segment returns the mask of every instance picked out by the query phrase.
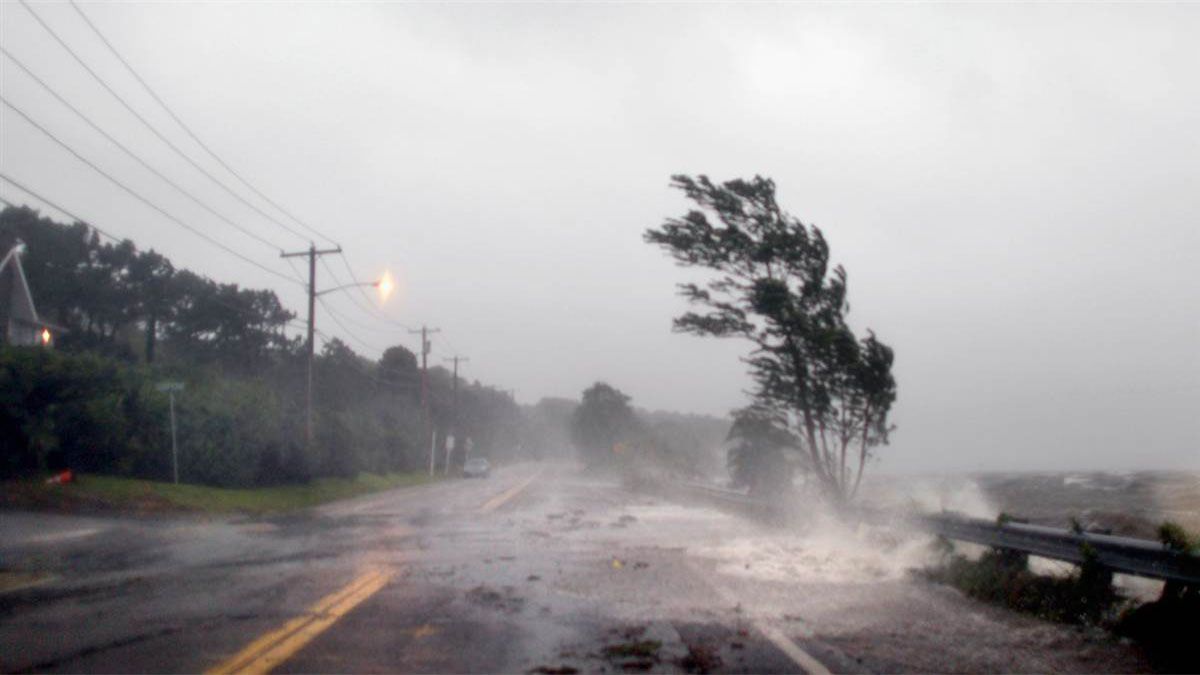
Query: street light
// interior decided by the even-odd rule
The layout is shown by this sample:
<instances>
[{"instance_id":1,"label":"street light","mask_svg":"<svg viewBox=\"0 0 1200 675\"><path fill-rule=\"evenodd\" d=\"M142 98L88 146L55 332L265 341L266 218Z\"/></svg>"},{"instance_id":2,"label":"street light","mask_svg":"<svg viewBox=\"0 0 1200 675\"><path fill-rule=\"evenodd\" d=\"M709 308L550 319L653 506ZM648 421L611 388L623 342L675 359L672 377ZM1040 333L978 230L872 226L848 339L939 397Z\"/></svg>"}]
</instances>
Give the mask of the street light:
<instances>
[{"instance_id":1,"label":"street light","mask_svg":"<svg viewBox=\"0 0 1200 675\"><path fill-rule=\"evenodd\" d=\"M394 289L395 284L389 272L385 272L381 278L373 282L360 282L345 284L320 291L315 291L315 257L324 252L311 248L307 253L310 257L309 309L307 327L307 376L306 407L306 443L311 448L313 440L313 375L315 352L314 334L315 330L315 302L317 298L336 291L358 287L374 287L379 289L382 301L386 301ZM286 257L303 254L280 254Z\"/></svg>"},{"instance_id":2,"label":"street light","mask_svg":"<svg viewBox=\"0 0 1200 675\"><path fill-rule=\"evenodd\" d=\"M385 271L379 281L374 284L379 291L381 303L386 302L397 286L390 272Z\"/></svg>"},{"instance_id":3,"label":"street light","mask_svg":"<svg viewBox=\"0 0 1200 675\"><path fill-rule=\"evenodd\" d=\"M395 289L395 283L389 272L385 272L383 276L378 280L371 282L360 282L345 284L314 293L314 297L320 297L329 293L350 288L363 287L373 287L378 289L381 297L381 302L386 302L387 299Z\"/></svg>"}]
</instances>

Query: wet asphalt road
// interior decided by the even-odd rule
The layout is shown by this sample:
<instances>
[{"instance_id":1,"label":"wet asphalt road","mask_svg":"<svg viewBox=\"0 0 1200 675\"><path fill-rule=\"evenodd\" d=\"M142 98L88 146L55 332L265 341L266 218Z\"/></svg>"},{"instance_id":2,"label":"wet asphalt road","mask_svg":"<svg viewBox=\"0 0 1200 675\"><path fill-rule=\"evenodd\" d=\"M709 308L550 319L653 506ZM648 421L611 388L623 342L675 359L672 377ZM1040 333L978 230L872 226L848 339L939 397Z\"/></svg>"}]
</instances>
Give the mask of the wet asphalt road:
<instances>
[{"instance_id":1,"label":"wet asphalt road","mask_svg":"<svg viewBox=\"0 0 1200 675\"><path fill-rule=\"evenodd\" d=\"M622 672L639 671L804 672L1042 671L1053 672L1138 671L1146 667L1133 648L1096 633L1040 622L969 601L954 591L915 579L907 571L922 556L926 542L875 533L816 530L801 535L779 532L700 505L682 505L625 491L617 483L585 478L572 467L524 465L501 469L487 480L455 481L384 493L287 516L215 519L190 517L108 518L0 512L0 570L42 576L36 585L0 593L0 672L196 672L231 665L284 672Z\"/></svg>"}]
</instances>

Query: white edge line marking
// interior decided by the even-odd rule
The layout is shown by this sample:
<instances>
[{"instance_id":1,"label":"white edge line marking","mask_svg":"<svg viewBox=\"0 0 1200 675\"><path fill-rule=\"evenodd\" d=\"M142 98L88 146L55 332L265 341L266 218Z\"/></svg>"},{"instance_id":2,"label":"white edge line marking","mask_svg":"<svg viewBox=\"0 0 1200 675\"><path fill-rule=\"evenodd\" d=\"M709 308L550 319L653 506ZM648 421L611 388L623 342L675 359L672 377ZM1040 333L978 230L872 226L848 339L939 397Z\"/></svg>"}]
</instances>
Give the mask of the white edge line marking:
<instances>
[{"instance_id":1,"label":"white edge line marking","mask_svg":"<svg viewBox=\"0 0 1200 675\"><path fill-rule=\"evenodd\" d=\"M31 543L35 544L50 543L61 541L84 538L102 532L101 528L90 528L63 532L46 534L29 537L19 543Z\"/></svg>"},{"instance_id":2,"label":"white edge line marking","mask_svg":"<svg viewBox=\"0 0 1200 675\"><path fill-rule=\"evenodd\" d=\"M544 469L540 469L516 486L494 497L479 508L480 513L489 513L497 509L521 493L543 473Z\"/></svg>"},{"instance_id":3,"label":"white edge line marking","mask_svg":"<svg viewBox=\"0 0 1200 675\"><path fill-rule=\"evenodd\" d=\"M831 671L822 663L803 649L778 629L768 624L763 619L748 616L751 625L789 658L810 675L831 675ZM741 605L740 601L728 590L709 578L708 574L702 570L692 561L687 561L687 565L726 603L737 606ZM802 633L807 636L811 636L812 632L807 626L802 624Z\"/></svg>"}]
</instances>

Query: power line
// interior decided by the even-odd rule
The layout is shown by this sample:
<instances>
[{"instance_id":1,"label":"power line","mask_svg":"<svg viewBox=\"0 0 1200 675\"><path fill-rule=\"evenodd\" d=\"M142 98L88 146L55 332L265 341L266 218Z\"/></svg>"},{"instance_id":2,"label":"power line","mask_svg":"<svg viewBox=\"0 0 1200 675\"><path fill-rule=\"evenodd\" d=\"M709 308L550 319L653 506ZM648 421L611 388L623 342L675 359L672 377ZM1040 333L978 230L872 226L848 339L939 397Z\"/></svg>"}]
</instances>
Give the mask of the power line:
<instances>
[{"instance_id":1,"label":"power line","mask_svg":"<svg viewBox=\"0 0 1200 675\"><path fill-rule=\"evenodd\" d=\"M268 220L303 240L305 236L275 218L247 200L214 176L171 141L119 94L98 74L59 36L25 0L18 1L34 18L73 58L82 67L111 95L128 111L167 146L210 180L232 196Z\"/></svg>"},{"instance_id":2,"label":"power line","mask_svg":"<svg viewBox=\"0 0 1200 675\"><path fill-rule=\"evenodd\" d=\"M101 228L90 221L81 217L46 197L34 191L8 176L0 172L0 178L45 204L74 220L88 227L112 241L118 243L129 240L126 238L120 238ZM228 303L218 296L211 296L208 300L239 313L251 314L253 310ZM284 325L291 326L296 324L305 325L302 321L294 317L283 321ZM8 206L18 208L12 201L0 197L0 201Z\"/></svg>"},{"instance_id":3,"label":"power line","mask_svg":"<svg viewBox=\"0 0 1200 675\"><path fill-rule=\"evenodd\" d=\"M208 154L240 182L262 199L301 227L336 245L335 240L302 220L258 189L227 163L187 125L123 56L73 0L70 5L113 55L175 122ZM152 124L141 115L83 60L38 14L25 0L20 0L21 4L52 37L100 84L145 126L169 147L214 183L262 216L296 236L304 236L255 206L220 181L168 139ZM370 299L344 254L342 261L366 304L359 308L382 320L406 329L407 325L390 318L372 306Z\"/></svg>"},{"instance_id":4,"label":"power line","mask_svg":"<svg viewBox=\"0 0 1200 675\"><path fill-rule=\"evenodd\" d=\"M367 294L363 285L355 274L345 254L342 254L341 259L349 274L352 280L358 287L361 295L367 301L368 313L373 315L378 319L406 330L412 330L411 326L386 316L382 311L370 304L370 298Z\"/></svg>"},{"instance_id":5,"label":"power line","mask_svg":"<svg viewBox=\"0 0 1200 675\"><path fill-rule=\"evenodd\" d=\"M363 377L380 386L391 387L399 391L410 392L415 388L411 384L407 384L399 382L392 382L378 377L364 370L361 363L352 360L349 364L352 370ZM316 334L323 339L325 345L328 345L334 338L323 332L318 330Z\"/></svg>"},{"instance_id":6,"label":"power line","mask_svg":"<svg viewBox=\"0 0 1200 675\"><path fill-rule=\"evenodd\" d=\"M115 242L119 243L123 240L117 237L82 218L22 184L0 171L0 178L45 204L78 222L94 230L103 236ZM11 202L6 202L8 205L13 206Z\"/></svg>"},{"instance_id":7,"label":"power line","mask_svg":"<svg viewBox=\"0 0 1200 675\"><path fill-rule=\"evenodd\" d=\"M120 53L76 3L71 0L70 5L116 58L162 108L202 149L240 182L255 194L299 225L336 246L337 242L318 230L308 225L271 199L238 173L202 140L174 111Z\"/></svg>"},{"instance_id":8,"label":"power line","mask_svg":"<svg viewBox=\"0 0 1200 675\"><path fill-rule=\"evenodd\" d=\"M300 281L268 267L240 253L208 235L199 229L183 221L161 208L96 165L34 120L22 110L14 105L0 94L0 101L23 118L31 125L92 169L129 194L170 220L228 253L274 276L292 283L303 285Z\"/></svg>"},{"instance_id":9,"label":"power line","mask_svg":"<svg viewBox=\"0 0 1200 675\"><path fill-rule=\"evenodd\" d=\"M331 307L331 311L340 315L341 319L360 330L371 331L369 332L386 335L395 335L399 332L393 328L381 328L377 326L372 326L358 320L352 318L344 313L338 312Z\"/></svg>"},{"instance_id":10,"label":"power line","mask_svg":"<svg viewBox=\"0 0 1200 675\"><path fill-rule=\"evenodd\" d=\"M363 325L352 321L343 314L336 311L331 304L325 302L325 296L318 294L316 298L338 326L354 341L369 351L382 353L385 349L368 343L356 334L352 329L345 325L347 321L361 326ZM286 262L291 266L293 270L299 272L291 258L285 258ZM333 276L335 285L341 285L340 280ZM319 258L328 271L331 271L324 262L323 258ZM368 327L366 327L370 330L378 330Z\"/></svg>"},{"instance_id":11,"label":"power line","mask_svg":"<svg viewBox=\"0 0 1200 675\"><path fill-rule=\"evenodd\" d=\"M243 185L299 226L337 246L335 240L304 221L261 191L238 172L199 137L165 101L116 48L74 0L70 0L70 4L75 11L112 54L144 89L195 143ZM342 260L352 280L358 287L358 292L366 302L365 306L359 306L370 314L375 314L378 318L408 330L407 325L390 318L372 306L360 280L349 263L344 254ZM53 31L39 18L39 22L54 36ZM291 232L298 234L293 230L286 228ZM276 224L283 225L272 219ZM329 270L332 276L337 277Z\"/></svg>"},{"instance_id":12,"label":"power line","mask_svg":"<svg viewBox=\"0 0 1200 675\"><path fill-rule=\"evenodd\" d=\"M341 316L326 302L324 297L318 297L317 300L335 322L345 333L350 338L369 351L383 353L386 349L371 344L362 339L343 323Z\"/></svg>"},{"instance_id":13,"label":"power line","mask_svg":"<svg viewBox=\"0 0 1200 675\"><path fill-rule=\"evenodd\" d=\"M275 250L280 250L280 246L260 236L217 211L176 183L103 129L51 87L41 78L34 73L21 61L0 45L0 52L14 63L33 80L93 129L119 148L128 156L138 162L139 164L195 203L247 236Z\"/></svg>"},{"instance_id":14,"label":"power line","mask_svg":"<svg viewBox=\"0 0 1200 675\"><path fill-rule=\"evenodd\" d=\"M337 285L353 286L360 292L366 303L353 294L349 295L349 300L359 309L364 311L372 318L378 319L382 317L386 322L404 329L409 329L406 325L399 322L389 320L379 312L380 316L375 316L373 312L377 311L365 289L368 284L358 281L357 277L351 276L353 284L344 284L336 272L323 258L320 262ZM376 326L371 326L358 322L351 322L365 329L377 332L395 332L395 328L383 328ZM340 258L345 262L345 255Z\"/></svg>"}]
</instances>

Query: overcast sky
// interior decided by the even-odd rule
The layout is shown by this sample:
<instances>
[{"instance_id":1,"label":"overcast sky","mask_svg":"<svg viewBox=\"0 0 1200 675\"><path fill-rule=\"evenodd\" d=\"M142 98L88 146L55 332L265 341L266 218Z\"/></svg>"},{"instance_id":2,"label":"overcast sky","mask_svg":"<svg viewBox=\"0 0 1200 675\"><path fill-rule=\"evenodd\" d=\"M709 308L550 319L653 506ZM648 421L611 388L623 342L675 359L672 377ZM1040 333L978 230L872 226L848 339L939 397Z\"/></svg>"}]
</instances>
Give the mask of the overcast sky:
<instances>
[{"instance_id":1,"label":"overcast sky","mask_svg":"<svg viewBox=\"0 0 1200 675\"><path fill-rule=\"evenodd\" d=\"M689 206L666 185L672 173L704 173L721 180L757 174L773 177L788 211L825 229L835 259L848 268L853 324L874 330L896 350L898 432L881 457L887 470L1200 468L1200 40L1200 5L874 5L135 3L81 5L97 26L203 140L262 191L340 243L362 279L392 269L404 287L383 311L400 323L440 327L432 359L463 353L465 375L516 390L520 401L576 395L597 378L609 381L647 408L723 414L745 402L744 345L671 333L670 319L685 308L673 286L690 275L641 241L642 232ZM18 3L0 3L2 45L99 124L217 209L276 245L272 248L239 234L130 161L4 59L0 63L2 94L90 158L171 212L273 269L290 273L276 250L307 245L224 194L169 151L90 78ZM304 308L303 291L224 253L122 193L4 108L0 114L0 168L98 225L215 279L273 288L298 313ZM146 95L67 3L34 7L89 65L182 148L220 172ZM333 293L329 301L355 325L350 345L372 356L397 341L416 350L418 341ZM40 205L6 184L0 184L4 199ZM319 328L335 335L347 334L319 310Z\"/></svg>"}]
</instances>

